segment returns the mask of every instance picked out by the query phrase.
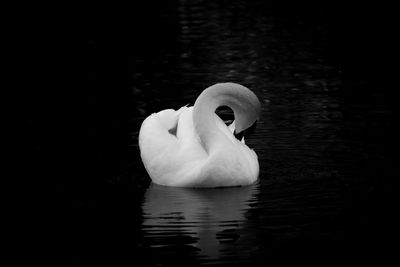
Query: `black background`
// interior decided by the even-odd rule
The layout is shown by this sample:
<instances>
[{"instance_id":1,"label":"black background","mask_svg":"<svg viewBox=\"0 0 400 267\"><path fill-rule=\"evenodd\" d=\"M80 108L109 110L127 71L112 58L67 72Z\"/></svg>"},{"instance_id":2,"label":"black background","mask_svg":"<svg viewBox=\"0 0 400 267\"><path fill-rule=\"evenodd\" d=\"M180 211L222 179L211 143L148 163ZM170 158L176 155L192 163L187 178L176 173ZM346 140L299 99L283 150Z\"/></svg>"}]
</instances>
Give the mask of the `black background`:
<instances>
[{"instance_id":1,"label":"black background","mask_svg":"<svg viewBox=\"0 0 400 267\"><path fill-rule=\"evenodd\" d=\"M139 212L141 194L149 181L134 175L137 170L143 168L136 150L129 147L130 133L134 131L130 122L130 87L133 81L129 74L135 56L145 53L151 56L153 50L177 33L172 19L167 21L161 15L166 13L174 16L176 2L142 1L126 7L110 7L106 5L42 7L49 11L32 12L28 7L19 16L16 47L21 56L17 64L21 70L18 79L23 81L21 87L24 126L22 158L27 162L22 172L32 185L40 187L34 197L41 200L39 205L29 208L27 233L28 249L43 241L47 245L34 256L57 263L85 263L99 260L95 263L121 263L140 256L140 250L132 249L134 240L128 239L138 235L129 225L141 219L132 217L131 204L137 202L136 208ZM393 71L391 67L393 24L390 8L382 4L362 3L345 4L336 2L321 2L293 3L286 1L265 3L263 7L270 13L290 24L302 19L311 25L321 25L327 30L330 47L327 57L343 70L343 80L352 85L350 90L343 90L342 94L350 101L369 101L362 96L368 95L368 91L383 90L388 111L387 115L392 122L396 89L389 81ZM379 259L381 255L390 256L393 249L390 244L393 228L394 198L393 194L394 164L387 161L381 164L387 166L375 188L375 194L355 197L349 194L348 209L349 217L367 221L360 230L356 221L349 230L349 244L344 254L324 253L325 260L351 256L354 260ZM389 155L394 149L394 130L391 123L380 136L382 147ZM283 249L277 254L283 256L286 249L297 255L315 255L309 251L292 246ZM135 35L127 35L126 31L134 31ZM229 1L222 1L221 5L229 5ZM127 90L111 90L117 87ZM355 86L361 82L366 86Z\"/></svg>"}]
</instances>

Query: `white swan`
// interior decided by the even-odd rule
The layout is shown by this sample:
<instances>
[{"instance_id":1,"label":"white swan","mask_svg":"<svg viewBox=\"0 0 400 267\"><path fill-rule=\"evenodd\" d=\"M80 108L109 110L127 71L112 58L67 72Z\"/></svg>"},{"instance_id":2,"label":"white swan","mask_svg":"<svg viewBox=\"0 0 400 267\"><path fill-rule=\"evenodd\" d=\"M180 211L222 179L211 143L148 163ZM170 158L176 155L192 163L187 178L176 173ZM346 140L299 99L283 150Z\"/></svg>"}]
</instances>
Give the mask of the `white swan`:
<instances>
[{"instance_id":1,"label":"white swan","mask_svg":"<svg viewBox=\"0 0 400 267\"><path fill-rule=\"evenodd\" d=\"M184 106L178 110L169 109L154 113L145 119L141 126L139 137L139 144L142 160L147 171L154 183L167 186L190 187L214 187L235 186L252 184L257 180L259 172L259 166L256 153L245 144L243 138L241 142L234 137L233 132L239 133L251 126L258 118L260 111L260 103L256 95L244 86L233 83L220 83L209 87L203 91L197 99L193 107ZM214 111L220 106L228 106L233 110L235 118L234 122L227 127Z\"/></svg>"}]
</instances>

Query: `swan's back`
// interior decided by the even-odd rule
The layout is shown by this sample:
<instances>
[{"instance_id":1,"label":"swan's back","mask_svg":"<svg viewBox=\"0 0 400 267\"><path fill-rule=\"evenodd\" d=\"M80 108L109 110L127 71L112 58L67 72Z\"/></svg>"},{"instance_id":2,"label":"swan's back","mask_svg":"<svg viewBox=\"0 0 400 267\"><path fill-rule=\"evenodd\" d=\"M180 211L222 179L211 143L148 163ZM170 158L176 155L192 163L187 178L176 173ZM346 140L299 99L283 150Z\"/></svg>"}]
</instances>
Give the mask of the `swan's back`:
<instances>
[{"instance_id":1,"label":"swan's back","mask_svg":"<svg viewBox=\"0 0 400 267\"><path fill-rule=\"evenodd\" d=\"M192 117L193 107L184 107L177 111L171 110L166 110L153 114L146 119L141 126L139 138L139 144L144 165L153 181L158 184L170 186L201 187L210 187L233 186L249 184L253 183L258 177L258 164L257 157L254 151L250 149L235 138L232 133L233 129L229 129L219 117L215 114L215 120L223 135L219 136L219 147L215 147L213 151L206 152L201 143L198 136L195 131Z\"/></svg>"},{"instance_id":2,"label":"swan's back","mask_svg":"<svg viewBox=\"0 0 400 267\"><path fill-rule=\"evenodd\" d=\"M151 115L144 121L141 127L139 137L139 143L142 160L150 176L155 183L163 185L176 186L185 186L189 180L194 180L206 158L207 154L197 140L193 127L192 116L192 107L182 107L179 111L169 110L165 110Z\"/></svg>"}]
</instances>

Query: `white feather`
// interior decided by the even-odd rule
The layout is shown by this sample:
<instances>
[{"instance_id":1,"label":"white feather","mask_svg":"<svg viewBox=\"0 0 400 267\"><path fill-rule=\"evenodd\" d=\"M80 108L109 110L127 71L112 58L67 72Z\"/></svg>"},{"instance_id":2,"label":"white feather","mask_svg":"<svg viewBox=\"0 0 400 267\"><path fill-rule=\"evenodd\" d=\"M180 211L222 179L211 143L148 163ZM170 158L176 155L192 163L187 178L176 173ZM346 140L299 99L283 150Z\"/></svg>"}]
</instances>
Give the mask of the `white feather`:
<instances>
[{"instance_id":1,"label":"white feather","mask_svg":"<svg viewBox=\"0 0 400 267\"><path fill-rule=\"evenodd\" d=\"M233 83L216 84L203 91L197 100L194 107L185 106L176 111L171 109L161 111L153 114L146 118L142 124L139 135L139 144L143 163L153 182L160 185L186 187L216 187L246 185L254 183L258 179L259 167L256 153L244 143L244 138L240 141L234 137L235 121L228 127L214 112L217 107L221 105L231 106L241 123L240 128L247 128L258 118L259 104L257 97L247 88ZM250 115L244 111L253 112Z\"/></svg>"}]
</instances>

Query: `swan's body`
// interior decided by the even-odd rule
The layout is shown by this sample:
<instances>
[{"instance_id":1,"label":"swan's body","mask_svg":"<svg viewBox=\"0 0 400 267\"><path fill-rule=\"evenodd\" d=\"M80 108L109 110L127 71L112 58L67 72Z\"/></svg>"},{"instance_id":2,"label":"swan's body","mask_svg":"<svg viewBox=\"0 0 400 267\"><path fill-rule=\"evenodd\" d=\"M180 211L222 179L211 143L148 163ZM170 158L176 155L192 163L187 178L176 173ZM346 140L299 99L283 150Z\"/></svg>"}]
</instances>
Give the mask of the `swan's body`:
<instances>
[{"instance_id":1,"label":"swan's body","mask_svg":"<svg viewBox=\"0 0 400 267\"><path fill-rule=\"evenodd\" d=\"M142 124L139 135L139 144L143 163L153 182L160 185L186 187L214 187L248 185L253 183L257 180L259 172L259 166L256 153L245 144L243 138L241 142L234 137L233 132L239 133L252 125L258 118L260 107L257 97L248 88L232 83L215 84L203 91L197 99L193 107L183 107L178 110L168 109L153 114L146 118ZM234 112L235 120L230 126L226 126L224 122L215 114L215 110L222 105L230 107Z\"/></svg>"}]
</instances>

